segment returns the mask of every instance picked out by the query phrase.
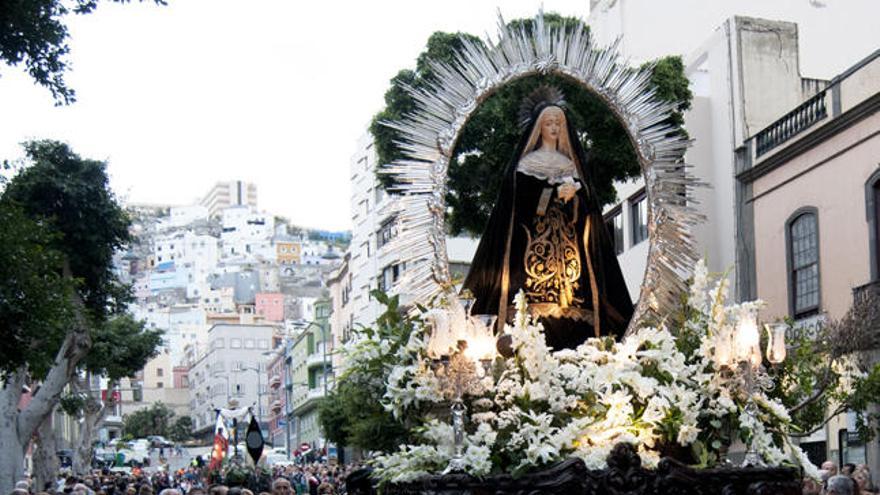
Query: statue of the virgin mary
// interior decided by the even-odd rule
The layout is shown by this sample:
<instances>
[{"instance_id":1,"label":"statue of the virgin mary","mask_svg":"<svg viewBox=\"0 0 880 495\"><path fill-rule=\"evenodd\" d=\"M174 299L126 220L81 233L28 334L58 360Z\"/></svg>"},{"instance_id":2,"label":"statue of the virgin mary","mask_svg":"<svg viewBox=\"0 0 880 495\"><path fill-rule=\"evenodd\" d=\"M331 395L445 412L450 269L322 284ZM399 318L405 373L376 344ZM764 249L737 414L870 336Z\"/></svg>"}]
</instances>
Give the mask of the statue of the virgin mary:
<instances>
[{"instance_id":1,"label":"statue of the virgin mary","mask_svg":"<svg viewBox=\"0 0 880 495\"><path fill-rule=\"evenodd\" d=\"M513 297L521 290L525 293L530 313L543 323L548 345L554 349L574 348L590 337L606 335L621 337L625 331L634 309L590 180L589 168L576 133L566 116L563 96L557 89L543 86L524 101L520 114L524 132L504 176L500 193L478 247L463 288L470 291L475 299L471 312L475 314L497 314L500 322L508 322L513 316Z\"/></svg>"}]
</instances>

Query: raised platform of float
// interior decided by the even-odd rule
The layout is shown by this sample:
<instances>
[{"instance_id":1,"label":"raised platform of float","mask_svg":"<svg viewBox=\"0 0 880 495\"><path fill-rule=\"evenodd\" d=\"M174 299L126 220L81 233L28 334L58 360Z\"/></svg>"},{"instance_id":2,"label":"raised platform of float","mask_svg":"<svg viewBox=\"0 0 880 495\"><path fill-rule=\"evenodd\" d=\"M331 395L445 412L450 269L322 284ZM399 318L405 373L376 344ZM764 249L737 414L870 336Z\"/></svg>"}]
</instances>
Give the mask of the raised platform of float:
<instances>
[{"instance_id":1,"label":"raised platform of float","mask_svg":"<svg viewBox=\"0 0 880 495\"><path fill-rule=\"evenodd\" d=\"M607 459L608 468L603 470L588 470L581 459L570 459L542 470L515 477L508 475L491 476L481 479L463 474L429 476L407 483L387 485L381 490L384 495L407 495L414 494L445 495L462 494L483 495L522 494L616 495L800 495L802 474L796 468L766 468L738 467L707 469L694 469L671 459L663 459L656 469L645 469L631 444L618 444ZM366 495L376 492L368 483L349 487L349 493L353 495Z\"/></svg>"}]
</instances>

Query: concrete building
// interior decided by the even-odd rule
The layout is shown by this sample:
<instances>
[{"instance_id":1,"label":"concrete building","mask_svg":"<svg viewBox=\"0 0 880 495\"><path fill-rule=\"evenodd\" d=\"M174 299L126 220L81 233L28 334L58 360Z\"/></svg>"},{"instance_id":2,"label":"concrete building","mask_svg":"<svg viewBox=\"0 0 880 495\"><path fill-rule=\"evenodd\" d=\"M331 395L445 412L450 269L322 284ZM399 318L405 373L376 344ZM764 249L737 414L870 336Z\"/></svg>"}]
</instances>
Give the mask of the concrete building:
<instances>
[{"instance_id":1,"label":"concrete building","mask_svg":"<svg viewBox=\"0 0 880 495\"><path fill-rule=\"evenodd\" d=\"M170 207L168 216L162 219L159 226L159 230L184 227L198 221L206 221L209 217L209 212L207 207L203 205L187 205L185 206L174 206Z\"/></svg>"},{"instance_id":2,"label":"concrete building","mask_svg":"<svg viewBox=\"0 0 880 495\"><path fill-rule=\"evenodd\" d=\"M827 21L839 17L842 9L867 15L877 12L873 4L858 2L821 9L807 2L787 2L771 3L755 1L716 3L699 8L691 0L677 0L660 4L640 0L614 1L593 1L589 22L596 39L602 44L620 36L623 54L638 63L667 55L684 55L685 69L693 94L692 108L685 114L685 126L694 142L686 157L687 162L694 165L693 174L712 187L697 191L696 198L707 221L695 229L698 252L706 253L710 270L725 271L751 255L737 246L735 209L737 189L734 177L736 149L751 135L770 124L804 99L822 90L828 80L801 77L803 72L812 77L828 77L827 67L840 66L842 59L852 63L865 53L854 48L876 38L861 20L853 24ZM605 208L606 220L619 242L619 260L632 296L637 297L644 271L648 245L645 241L647 208L641 179L617 186L619 202ZM734 291L740 299L753 293L751 279L737 270ZM736 14L757 15L796 20L802 24L745 17ZM689 28L674 29L678 22L686 23ZM805 40L811 33L819 39Z\"/></svg>"},{"instance_id":3,"label":"concrete building","mask_svg":"<svg viewBox=\"0 0 880 495\"><path fill-rule=\"evenodd\" d=\"M374 149L371 134L365 133L359 140L350 164L351 206L353 228L348 253L348 268L351 275L349 296L351 307L350 313L354 318L352 324L371 325L383 309L379 303L369 293L377 288L387 292L392 290L407 268L401 257L405 254L388 248L388 244L397 234L398 223L395 212L393 198L386 193L376 178L377 157ZM450 265L460 270L470 264L477 247L477 240L466 237L447 240ZM402 300L407 303L406 294L402 294Z\"/></svg>"},{"instance_id":4,"label":"concrete building","mask_svg":"<svg viewBox=\"0 0 880 495\"><path fill-rule=\"evenodd\" d=\"M328 299L322 299L315 303L314 320L309 322L293 337L290 349L289 382L291 386L290 407L293 419L292 425L297 446L307 443L314 448L323 447L325 440L321 431L317 410L318 403L332 387L334 378L332 366L333 341L330 334L329 322L331 303Z\"/></svg>"},{"instance_id":5,"label":"concrete building","mask_svg":"<svg viewBox=\"0 0 880 495\"><path fill-rule=\"evenodd\" d=\"M302 261L302 245L300 241L288 236L276 236L273 240L276 251L276 261L278 265L285 265L300 264Z\"/></svg>"},{"instance_id":6,"label":"concrete building","mask_svg":"<svg viewBox=\"0 0 880 495\"><path fill-rule=\"evenodd\" d=\"M280 293L257 293L255 297L255 303L256 315L262 318L266 321L277 322L284 322L284 295Z\"/></svg>"},{"instance_id":7,"label":"concrete building","mask_svg":"<svg viewBox=\"0 0 880 495\"><path fill-rule=\"evenodd\" d=\"M288 424L288 409L286 380L287 358L286 350L288 344L284 342L267 358L268 398L269 410L266 419L268 425L267 438L274 447L284 447L289 453L290 441L290 430Z\"/></svg>"},{"instance_id":8,"label":"concrete building","mask_svg":"<svg viewBox=\"0 0 880 495\"><path fill-rule=\"evenodd\" d=\"M166 349L147 362L142 373L141 389L143 401L139 407L131 408L135 410L148 407L158 402L165 404L178 416L186 416L190 414L189 405L189 388L176 387L174 372L175 367L171 357L171 352Z\"/></svg>"},{"instance_id":9,"label":"concrete building","mask_svg":"<svg viewBox=\"0 0 880 495\"><path fill-rule=\"evenodd\" d=\"M206 208L210 217L215 217L220 215L221 210L234 206L247 206L255 209L257 206L257 189L255 184L242 181L222 181L216 183L201 200L199 204Z\"/></svg>"},{"instance_id":10,"label":"concrete building","mask_svg":"<svg viewBox=\"0 0 880 495\"><path fill-rule=\"evenodd\" d=\"M267 399L266 358L273 348L274 337L277 331L275 326L218 323L212 326L208 333L207 347L194 357L189 370L189 398L194 427L197 433L209 432L213 428L215 416L214 407L224 407L234 398L240 406L253 406L261 421L265 420L268 409Z\"/></svg>"},{"instance_id":11,"label":"concrete building","mask_svg":"<svg viewBox=\"0 0 880 495\"><path fill-rule=\"evenodd\" d=\"M707 2L699 0L590 0L590 10L587 22L596 41L601 45L609 45L619 37L623 53L638 63L669 55L688 56L732 16L744 16L797 23L800 39L798 45L801 56L800 67L803 73L819 78L828 79L842 72L853 63L877 48L878 41L876 30L877 3L872 0L780 0L769 2L762 0L746 0Z\"/></svg>"},{"instance_id":12,"label":"concrete building","mask_svg":"<svg viewBox=\"0 0 880 495\"><path fill-rule=\"evenodd\" d=\"M351 304L352 284L352 275L349 269L349 262L350 254L346 253L341 266L328 277L327 286L330 294L331 312L329 321L331 334L334 342L334 347L338 349L341 345L346 343L350 338L354 323L353 305ZM340 366L342 357L339 353L333 353L333 368Z\"/></svg>"},{"instance_id":13,"label":"concrete building","mask_svg":"<svg viewBox=\"0 0 880 495\"><path fill-rule=\"evenodd\" d=\"M880 293L880 258L878 249L880 206L880 49L833 79L823 91L794 105L784 116L750 136L738 151L738 177L741 193L736 216L741 219L739 244L754 254L742 268L754 280L753 295L768 303L761 316L765 322L791 316L799 326L808 328L818 320L841 317L865 291ZM839 463L868 463L875 473L880 468L880 444L876 438L867 445L862 444L854 433L854 417L842 415L802 443L816 463L829 459Z\"/></svg>"}]
</instances>

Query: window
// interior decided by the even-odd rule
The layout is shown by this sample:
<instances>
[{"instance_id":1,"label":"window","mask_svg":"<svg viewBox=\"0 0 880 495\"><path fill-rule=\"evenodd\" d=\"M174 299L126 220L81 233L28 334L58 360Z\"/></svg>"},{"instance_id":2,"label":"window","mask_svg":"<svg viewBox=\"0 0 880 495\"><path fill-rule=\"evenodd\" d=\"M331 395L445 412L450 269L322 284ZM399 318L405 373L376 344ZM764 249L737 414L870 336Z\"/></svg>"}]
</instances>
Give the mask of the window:
<instances>
[{"instance_id":1,"label":"window","mask_svg":"<svg viewBox=\"0 0 880 495\"><path fill-rule=\"evenodd\" d=\"M606 216L606 226L608 230L610 238L614 247L615 254L621 254L624 250L623 221L622 209L616 208Z\"/></svg>"},{"instance_id":2,"label":"window","mask_svg":"<svg viewBox=\"0 0 880 495\"><path fill-rule=\"evenodd\" d=\"M239 397L243 396L245 392L245 388L244 384L235 384L234 395L239 396Z\"/></svg>"},{"instance_id":3,"label":"window","mask_svg":"<svg viewBox=\"0 0 880 495\"><path fill-rule=\"evenodd\" d=\"M647 222L648 213L647 206L647 199L644 190L631 198L630 201L632 228L632 247L647 239L648 235Z\"/></svg>"},{"instance_id":4,"label":"window","mask_svg":"<svg viewBox=\"0 0 880 495\"><path fill-rule=\"evenodd\" d=\"M258 343L258 348L261 349L268 349L268 340L264 339L259 339L257 343Z\"/></svg>"},{"instance_id":5,"label":"window","mask_svg":"<svg viewBox=\"0 0 880 495\"><path fill-rule=\"evenodd\" d=\"M792 316L797 317L809 316L818 312L820 297L819 272L819 256L817 214L815 208L806 208L795 213L787 224L789 283L790 308Z\"/></svg>"},{"instance_id":6,"label":"window","mask_svg":"<svg viewBox=\"0 0 880 495\"><path fill-rule=\"evenodd\" d=\"M156 376L159 377L163 377L164 373L164 370L161 368L157 368L156 372Z\"/></svg>"},{"instance_id":7,"label":"window","mask_svg":"<svg viewBox=\"0 0 880 495\"><path fill-rule=\"evenodd\" d=\"M880 167L868 179L865 186L865 193L867 220L869 229L869 249L871 276L871 281L876 281L880 280Z\"/></svg>"},{"instance_id":8,"label":"window","mask_svg":"<svg viewBox=\"0 0 880 495\"><path fill-rule=\"evenodd\" d=\"M245 339L244 344L244 348L247 349L253 349L254 347L254 339Z\"/></svg>"},{"instance_id":9,"label":"window","mask_svg":"<svg viewBox=\"0 0 880 495\"><path fill-rule=\"evenodd\" d=\"M230 348L234 349L238 349L241 348L241 339L236 338L232 338L230 341Z\"/></svg>"},{"instance_id":10,"label":"window","mask_svg":"<svg viewBox=\"0 0 880 495\"><path fill-rule=\"evenodd\" d=\"M215 339L214 344L215 344L214 347L218 349L221 349L225 347L225 343L223 338L217 338L219 339Z\"/></svg>"},{"instance_id":11,"label":"window","mask_svg":"<svg viewBox=\"0 0 880 495\"><path fill-rule=\"evenodd\" d=\"M381 277L379 281L379 287L381 290L386 292L390 290L398 279L400 274L400 265L397 264L387 266L383 269Z\"/></svg>"},{"instance_id":12,"label":"window","mask_svg":"<svg viewBox=\"0 0 880 495\"><path fill-rule=\"evenodd\" d=\"M395 219L392 219L385 222L380 228L376 235L377 250L394 238L397 234L397 224Z\"/></svg>"},{"instance_id":13,"label":"window","mask_svg":"<svg viewBox=\"0 0 880 495\"><path fill-rule=\"evenodd\" d=\"M159 389L163 388L164 385L163 382L157 382L157 387L155 388L161 388Z\"/></svg>"}]
</instances>

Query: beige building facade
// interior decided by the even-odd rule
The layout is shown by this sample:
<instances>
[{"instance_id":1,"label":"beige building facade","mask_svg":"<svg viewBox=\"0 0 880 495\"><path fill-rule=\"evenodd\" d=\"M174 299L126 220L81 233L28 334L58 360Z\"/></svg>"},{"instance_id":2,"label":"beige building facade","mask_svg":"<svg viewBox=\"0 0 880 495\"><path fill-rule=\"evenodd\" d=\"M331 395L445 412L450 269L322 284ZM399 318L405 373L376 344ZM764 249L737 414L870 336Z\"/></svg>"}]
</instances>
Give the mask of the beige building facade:
<instances>
[{"instance_id":1,"label":"beige building facade","mask_svg":"<svg viewBox=\"0 0 880 495\"><path fill-rule=\"evenodd\" d=\"M829 82L828 87L802 102L780 119L750 137L738 151L738 180L742 200L737 207L737 218L741 220L738 244L754 253L753 264L739 267L754 283L755 296L767 304L760 317L766 322L790 316L801 326L808 326L819 320L844 316L859 295L868 290L876 291L880 285L878 270L878 206L880 202L880 53L879 49ZM876 438L864 446L853 437L853 418L842 415L807 440L820 452L824 447L826 458L838 462L867 462L875 472L880 466L880 445Z\"/></svg>"}]
</instances>

